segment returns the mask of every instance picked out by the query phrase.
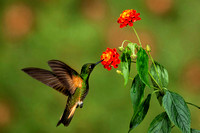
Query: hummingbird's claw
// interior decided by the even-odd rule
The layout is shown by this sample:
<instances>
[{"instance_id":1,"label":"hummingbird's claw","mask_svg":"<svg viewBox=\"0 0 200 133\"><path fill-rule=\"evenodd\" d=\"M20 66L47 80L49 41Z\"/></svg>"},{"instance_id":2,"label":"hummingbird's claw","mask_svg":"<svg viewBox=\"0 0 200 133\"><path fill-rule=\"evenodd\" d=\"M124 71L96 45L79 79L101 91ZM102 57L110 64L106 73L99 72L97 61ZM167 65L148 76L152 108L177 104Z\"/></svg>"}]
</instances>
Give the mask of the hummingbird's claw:
<instances>
[{"instance_id":1,"label":"hummingbird's claw","mask_svg":"<svg viewBox=\"0 0 200 133\"><path fill-rule=\"evenodd\" d=\"M83 106L83 101L80 105L80 108L84 107Z\"/></svg>"},{"instance_id":2,"label":"hummingbird's claw","mask_svg":"<svg viewBox=\"0 0 200 133\"><path fill-rule=\"evenodd\" d=\"M80 107L81 109L83 106L83 101L79 101L76 108Z\"/></svg>"}]
</instances>

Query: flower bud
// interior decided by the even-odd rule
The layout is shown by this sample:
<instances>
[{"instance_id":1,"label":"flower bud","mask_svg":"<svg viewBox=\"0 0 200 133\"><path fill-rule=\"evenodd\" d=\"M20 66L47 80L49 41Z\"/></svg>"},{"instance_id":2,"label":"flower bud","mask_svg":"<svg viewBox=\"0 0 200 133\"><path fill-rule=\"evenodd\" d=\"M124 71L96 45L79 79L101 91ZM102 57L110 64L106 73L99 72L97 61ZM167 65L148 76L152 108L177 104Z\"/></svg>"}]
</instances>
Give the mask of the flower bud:
<instances>
[{"instance_id":1,"label":"flower bud","mask_svg":"<svg viewBox=\"0 0 200 133\"><path fill-rule=\"evenodd\" d=\"M150 52L151 50L150 46L148 45L146 45L146 48L147 52Z\"/></svg>"},{"instance_id":2,"label":"flower bud","mask_svg":"<svg viewBox=\"0 0 200 133\"><path fill-rule=\"evenodd\" d=\"M118 51L121 51L122 52L124 48L121 46L117 48L120 50Z\"/></svg>"},{"instance_id":3,"label":"flower bud","mask_svg":"<svg viewBox=\"0 0 200 133\"><path fill-rule=\"evenodd\" d=\"M119 70L117 70L115 71L119 74L121 74L123 73Z\"/></svg>"}]
</instances>

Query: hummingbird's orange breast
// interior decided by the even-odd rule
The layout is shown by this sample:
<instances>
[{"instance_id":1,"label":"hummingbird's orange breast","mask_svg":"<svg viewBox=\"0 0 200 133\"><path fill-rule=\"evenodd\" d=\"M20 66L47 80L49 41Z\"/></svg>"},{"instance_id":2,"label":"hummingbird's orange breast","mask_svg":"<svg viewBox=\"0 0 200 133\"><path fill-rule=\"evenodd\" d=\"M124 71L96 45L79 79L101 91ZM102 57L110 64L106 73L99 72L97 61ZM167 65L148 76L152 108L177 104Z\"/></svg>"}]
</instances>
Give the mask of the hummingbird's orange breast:
<instances>
[{"instance_id":1,"label":"hummingbird's orange breast","mask_svg":"<svg viewBox=\"0 0 200 133\"><path fill-rule=\"evenodd\" d=\"M82 88L82 84L83 82L82 78L81 78L78 76L73 76L72 78L74 85L74 87L78 88L76 87L81 88Z\"/></svg>"}]
</instances>

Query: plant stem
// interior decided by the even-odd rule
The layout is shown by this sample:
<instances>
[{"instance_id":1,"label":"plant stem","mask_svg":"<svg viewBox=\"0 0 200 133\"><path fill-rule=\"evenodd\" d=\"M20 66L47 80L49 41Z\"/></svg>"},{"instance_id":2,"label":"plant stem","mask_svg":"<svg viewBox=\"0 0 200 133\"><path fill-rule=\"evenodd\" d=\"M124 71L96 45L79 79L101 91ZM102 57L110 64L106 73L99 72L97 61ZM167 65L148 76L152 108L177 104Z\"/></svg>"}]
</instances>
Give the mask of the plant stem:
<instances>
[{"instance_id":1,"label":"plant stem","mask_svg":"<svg viewBox=\"0 0 200 133\"><path fill-rule=\"evenodd\" d=\"M186 102L186 103L195 107L199 109L200 109L200 107L192 103L188 102Z\"/></svg>"},{"instance_id":2,"label":"plant stem","mask_svg":"<svg viewBox=\"0 0 200 133\"><path fill-rule=\"evenodd\" d=\"M155 93L160 91L161 90L156 90L152 92L152 95ZM155 88L154 86L153 88Z\"/></svg>"},{"instance_id":3,"label":"plant stem","mask_svg":"<svg viewBox=\"0 0 200 133\"><path fill-rule=\"evenodd\" d=\"M140 39L136 30L133 25L132 28L134 31L139 42L140 46L141 48L142 46Z\"/></svg>"},{"instance_id":4,"label":"plant stem","mask_svg":"<svg viewBox=\"0 0 200 133\"><path fill-rule=\"evenodd\" d=\"M158 73L157 68L153 59L149 51L148 52L148 53L154 66L156 72L160 83L161 86L162 84L160 77ZM160 86L161 90L163 89L161 88Z\"/></svg>"},{"instance_id":5,"label":"plant stem","mask_svg":"<svg viewBox=\"0 0 200 133\"><path fill-rule=\"evenodd\" d=\"M135 80L131 77L129 77L130 80Z\"/></svg>"},{"instance_id":6,"label":"plant stem","mask_svg":"<svg viewBox=\"0 0 200 133\"><path fill-rule=\"evenodd\" d=\"M171 129L175 127L175 126L174 124L171 128Z\"/></svg>"},{"instance_id":7,"label":"plant stem","mask_svg":"<svg viewBox=\"0 0 200 133\"><path fill-rule=\"evenodd\" d=\"M160 92L159 88L152 86L149 87L156 89L154 90L159 90Z\"/></svg>"},{"instance_id":8,"label":"plant stem","mask_svg":"<svg viewBox=\"0 0 200 133\"><path fill-rule=\"evenodd\" d=\"M157 82L149 71L148 72L149 74L154 81L156 83L160 90L162 90L162 89L158 83Z\"/></svg>"},{"instance_id":9,"label":"plant stem","mask_svg":"<svg viewBox=\"0 0 200 133\"><path fill-rule=\"evenodd\" d=\"M132 43L132 42L128 40L124 40L122 43L121 47L123 47L124 43L127 42Z\"/></svg>"},{"instance_id":10,"label":"plant stem","mask_svg":"<svg viewBox=\"0 0 200 133\"><path fill-rule=\"evenodd\" d=\"M135 80L131 77L129 77L130 80ZM123 76L123 73L121 73L119 74Z\"/></svg>"}]
</instances>

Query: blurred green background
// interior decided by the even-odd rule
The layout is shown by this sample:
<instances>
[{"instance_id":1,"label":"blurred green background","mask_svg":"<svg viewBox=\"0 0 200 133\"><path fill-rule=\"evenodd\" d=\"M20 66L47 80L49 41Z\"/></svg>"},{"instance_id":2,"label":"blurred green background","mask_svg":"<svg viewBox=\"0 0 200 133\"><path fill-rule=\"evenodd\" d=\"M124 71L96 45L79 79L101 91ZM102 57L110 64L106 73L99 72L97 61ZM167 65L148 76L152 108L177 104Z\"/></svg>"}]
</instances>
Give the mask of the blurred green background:
<instances>
[{"instance_id":1,"label":"blurred green background","mask_svg":"<svg viewBox=\"0 0 200 133\"><path fill-rule=\"evenodd\" d=\"M84 107L77 110L73 119L69 127L60 126L56 127L58 121L63 112L67 98L49 87L33 79L21 71L22 68L29 67L38 67L48 69L47 61L53 59L61 60L80 72L81 66L85 63L98 61L103 51L108 47L112 48L120 46L123 40L127 39L137 43L137 40L132 30L128 27L120 29L116 21L123 10L128 9L135 9L141 13L142 20L134 23L144 46L148 43L152 48L153 57L167 68L170 80L169 89L182 95L186 101L200 105L200 16L200 0L194 0L134 0L121 1L117 0L15 0L1 0L0 3L0 91L0 133L53 133L57 132L62 133L123 133L128 131L129 123L133 113L129 93L131 82L125 88L123 85L123 80L122 76L116 74L115 70L108 71L101 65L97 66L91 75L90 80L90 90L88 95L84 102ZM160 107L154 94L151 102L150 109L144 121L135 129L131 132L140 133L147 132L149 125L155 116L164 110ZM189 106L192 116L192 127L196 129L200 129L200 114L199 110L193 107ZM180 132L175 126L171 132L176 133ZM136 76L135 67L132 67L133 72L131 76ZM150 92L147 87L147 92Z\"/></svg>"}]
</instances>

